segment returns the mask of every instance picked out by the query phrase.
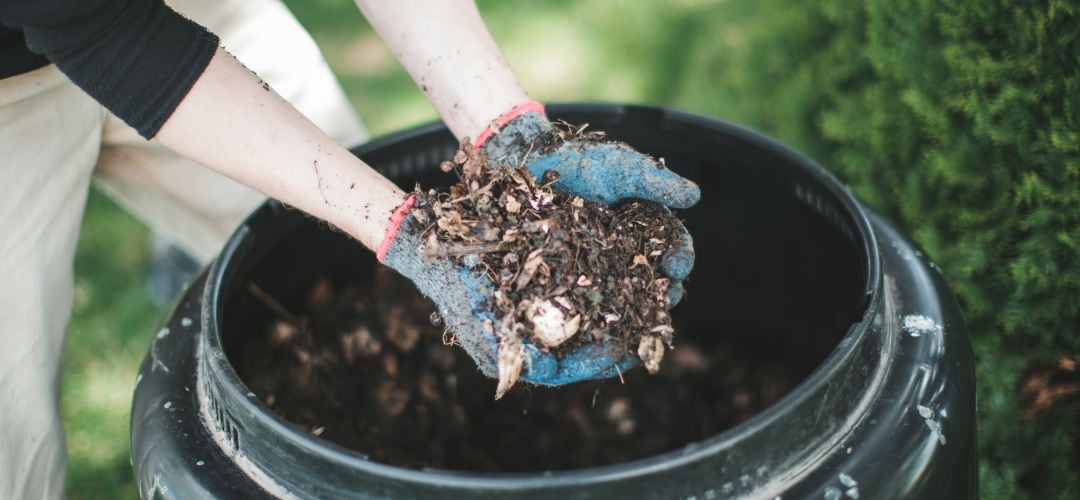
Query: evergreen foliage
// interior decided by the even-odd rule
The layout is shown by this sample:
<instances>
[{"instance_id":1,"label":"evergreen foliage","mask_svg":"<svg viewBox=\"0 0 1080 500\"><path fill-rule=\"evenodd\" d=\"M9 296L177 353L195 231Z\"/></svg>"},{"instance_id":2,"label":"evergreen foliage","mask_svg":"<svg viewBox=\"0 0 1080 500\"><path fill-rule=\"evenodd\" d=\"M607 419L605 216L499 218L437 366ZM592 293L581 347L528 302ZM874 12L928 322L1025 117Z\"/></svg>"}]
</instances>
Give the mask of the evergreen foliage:
<instances>
[{"instance_id":1,"label":"evergreen foliage","mask_svg":"<svg viewBox=\"0 0 1080 500\"><path fill-rule=\"evenodd\" d=\"M1078 404L1075 396L1031 417L1017 393L1026 369L1080 355L1080 1L895 0L891 1L839 0L796 2L773 0L733 0L708 10L706 28L718 34L690 48L697 65L707 67L712 79L706 83L686 81L678 103L754 126L810 154L852 187L859 197L900 224L936 260L961 300L977 355L980 481L984 498L1080 498ZM700 95L714 96L706 103L699 102Z\"/></svg>"}]
</instances>

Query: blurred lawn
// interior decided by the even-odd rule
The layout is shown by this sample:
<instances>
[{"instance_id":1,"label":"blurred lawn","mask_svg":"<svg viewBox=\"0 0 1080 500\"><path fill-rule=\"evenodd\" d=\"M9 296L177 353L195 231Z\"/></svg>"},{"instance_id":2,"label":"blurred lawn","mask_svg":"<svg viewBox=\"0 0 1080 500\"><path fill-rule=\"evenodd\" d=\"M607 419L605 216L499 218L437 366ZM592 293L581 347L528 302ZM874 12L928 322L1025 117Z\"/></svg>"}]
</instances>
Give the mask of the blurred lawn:
<instances>
[{"instance_id":1,"label":"blurred lawn","mask_svg":"<svg viewBox=\"0 0 1080 500\"><path fill-rule=\"evenodd\" d=\"M165 311L154 307L145 293L144 285L148 260L148 230L100 193L91 192L77 250L75 295L62 388L62 403L69 455L67 494L70 498L133 498L137 496L129 459L129 411L137 368L148 347L156 323Z\"/></svg>"}]
</instances>

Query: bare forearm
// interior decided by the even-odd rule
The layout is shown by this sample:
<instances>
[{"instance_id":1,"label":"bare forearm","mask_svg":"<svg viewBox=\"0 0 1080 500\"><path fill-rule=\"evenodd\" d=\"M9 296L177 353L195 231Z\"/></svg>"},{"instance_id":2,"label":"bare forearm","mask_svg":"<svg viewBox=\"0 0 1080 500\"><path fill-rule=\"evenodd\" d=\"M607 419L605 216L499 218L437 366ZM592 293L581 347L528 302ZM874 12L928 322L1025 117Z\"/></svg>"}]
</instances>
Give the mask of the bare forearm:
<instances>
[{"instance_id":1,"label":"bare forearm","mask_svg":"<svg viewBox=\"0 0 1080 500\"><path fill-rule=\"evenodd\" d=\"M474 136L506 111L528 99L485 26L472 0L356 0L357 4L372 25L435 106L440 115L457 137Z\"/></svg>"},{"instance_id":2,"label":"bare forearm","mask_svg":"<svg viewBox=\"0 0 1080 500\"><path fill-rule=\"evenodd\" d=\"M389 181L337 144L225 51L220 48L204 73L155 137L168 147L242 183L337 226L371 249L376 248L386 230L389 215L402 201L404 193Z\"/></svg>"}]
</instances>

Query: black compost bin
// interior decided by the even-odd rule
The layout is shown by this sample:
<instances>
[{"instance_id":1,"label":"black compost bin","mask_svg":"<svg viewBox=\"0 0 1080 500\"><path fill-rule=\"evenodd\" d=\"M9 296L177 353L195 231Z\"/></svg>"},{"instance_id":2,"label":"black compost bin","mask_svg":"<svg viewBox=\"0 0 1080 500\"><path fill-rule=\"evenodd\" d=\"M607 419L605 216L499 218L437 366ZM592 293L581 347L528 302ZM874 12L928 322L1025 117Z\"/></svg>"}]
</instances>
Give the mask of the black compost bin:
<instances>
[{"instance_id":1,"label":"black compost bin","mask_svg":"<svg viewBox=\"0 0 1080 500\"><path fill-rule=\"evenodd\" d=\"M653 433L673 437L649 451L626 455L625 460L592 460L587 449L568 447L576 461L545 457L525 440L513 453L528 460L491 460L481 469L452 456L437 467L400 466L378 461L359 446L340 446L278 416L238 373L234 362L256 343L276 312L253 297L252 282L287 309L295 308L318 275L362 282L372 274L373 258L360 246L299 213L268 201L237 230L216 262L191 285L158 332L138 377L132 411L132 461L142 497L461 498L718 498L744 496L794 498L975 497L976 480L973 359L968 335L955 300L932 262L890 224L859 203L827 172L802 156L758 134L715 120L659 108L611 105L563 105L549 108L553 117L590 125L666 161L671 168L701 184L702 202L681 214L694 237L699 261L687 285L688 297L673 311L678 346L699 345L711 378L772 365L795 377L753 413L717 421L709 408L734 408L756 395L724 390L694 393L686 408ZM455 149L455 141L441 124L432 124L385 137L358 148L355 153L402 185L446 185L451 179L435 167ZM607 381L595 392L649 390L658 397L685 392L679 386L658 390L649 383ZM490 425L518 425L538 442L562 439L544 432L544 422L523 419ZM530 401L542 401L563 389L526 388Z\"/></svg>"}]
</instances>

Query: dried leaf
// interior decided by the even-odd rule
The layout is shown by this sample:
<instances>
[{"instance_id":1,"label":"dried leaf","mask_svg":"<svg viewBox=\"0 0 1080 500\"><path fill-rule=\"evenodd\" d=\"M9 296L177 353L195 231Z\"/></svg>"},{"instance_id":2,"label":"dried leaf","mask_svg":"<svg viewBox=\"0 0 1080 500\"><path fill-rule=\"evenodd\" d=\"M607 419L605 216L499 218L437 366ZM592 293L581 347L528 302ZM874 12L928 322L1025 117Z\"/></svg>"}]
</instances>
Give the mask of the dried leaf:
<instances>
[{"instance_id":1,"label":"dried leaf","mask_svg":"<svg viewBox=\"0 0 1080 500\"><path fill-rule=\"evenodd\" d=\"M530 253L522 267L521 273L515 283L515 289L519 290L527 286L532 279L543 262L542 254L544 249L536 249Z\"/></svg>"},{"instance_id":2,"label":"dried leaf","mask_svg":"<svg viewBox=\"0 0 1080 500\"><path fill-rule=\"evenodd\" d=\"M511 388L515 385L519 377L524 361L524 352L520 342L515 339L507 342L501 342L498 348L497 360L498 376L498 382L495 396L495 400L501 399L506 393Z\"/></svg>"},{"instance_id":3,"label":"dried leaf","mask_svg":"<svg viewBox=\"0 0 1080 500\"><path fill-rule=\"evenodd\" d=\"M371 332L366 326L361 325L350 333L344 334L340 337L342 346L342 351L346 362L351 364L357 357L372 357L379 354L382 349L382 344Z\"/></svg>"},{"instance_id":4,"label":"dried leaf","mask_svg":"<svg viewBox=\"0 0 1080 500\"><path fill-rule=\"evenodd\" d=\"M499 229L495 226L487 222L481 222L472 227L472 234L478 237L482 242L497 242L502 239Z\"/></svg>"},{"instance_id":5,"label":"dried leaf","mask_svg":"<svg viewBox=\"0 0 1080 500\"><path fill-rule=\"evenodd\" d=\"M511 195L507 195L505 205L506 211L510 213L519 213L521 209L521 204L515 197Z\"/></svg>"},{"instance_id":6,"label":"dried leaf","mask_svg":"<svg viewBox=\"0 0 1080 500\"><path fill-rule=\"evenodd\" d=\"M373 395L378 403L377 407L385 416L396 417L403 413L411 397L410 393L400 388L391 380L384 380L376 389Z\"/></svg>"},{"instance_id":7,"label":"dried leaf","mask_svg":"<svg viewBox=\"0 0 1080 500\"><path fill-rule=\"evenodd\" d=\"M295 325L289 322L281 320L276 320L271 328L272 336L271 343L274 345L280 345L289 342L294 339L299 330Z\"/></svg>"},{"instance_id":8,"label":"dried leaf","mask_svg":"<svg viewBox=\"0 0 1080 500\"><path fill-rule=\"evenodd\" d=\"M532 189L532 178L531 174L526 174L524 175L516 169L509 171L510 178L515 182L517 188L527 193L531 193Z\"/></svg>"},{"instance_id":9,"label":"dried leaf","mask_svg":"<svg viewBox=\"0 0 1080 500\"><path fill-rule=\"evenodd\" d=\"M543 191L538 193L538 195L535 199L535 202L530 202L534 209L542 207L551 205L554 200L554 194L549 191Z\"/></svg>"},{"instance_id":10,"label":"dried leaf","mask_svg":"<svg viewBox=\"0 0 1080 500\"><path fill-rule=\"evenodd\" d=\"M672 345L673 339L674 329L670 325L666 324L661 324L650 329L649 332L659 334L661 338L669 347ZM667 319L662 320L658 318L659 321L664 321Z\"/></svg>"},{"instance_id":11,"label":"dried leaf","mask_svg":"<svg viewBox=\"0 0 1080 500\"><path fill-rule=\"evenodd\" d=\"M410 212L410 214L419 225L424 226L428 224L430 214L430 210L422 208L413 208Z\"/></svg>"},{"instance_id":12,"label":"dried leaf","mask_svg":"<svg viewBox=\"0 0 1080 500\"><path fill-rule=\"evenodd\" d=\"M649 373L653 374L657 373L660 367L660 363L663 358L664 352L664 345L660 339L654 336L642 336L639 345L637 352L645 367Z\"/></svg>"},{"instance_id":13,"label":"dried leaf","mask_svg":"<svg viewBox=\"0 0 1080 500\"><path fill-rule=\"evenodd\" d=\"M530 221L523 224L522 227L526 232L534 232L539 231L544 233L548 233L553 225L552 219L541 219L534 221Z\"/></svg>"},{"instance_id":14,"label":"dried leaf","mask_svg":"<svg viewBox=\"0 0 1080 500\"><path fill-rule=\"evenodd\" d=\"M463 176L466 178L473 178L479 175L481 168L479 163L474 160L470 158L471 159L466 160L462 166Z\"/></svg>"},{"instance_id":15,"label":"dried leaf","mask_svg":"<svg viewBox=\"0 0 1080 500\"><path fill-rule=\"evenodd\" d=\"M465 235L469 233L469 226L463 222L460 212L454 211L450 211L443 216L444 217L438 219L437 222L438 227L450 234L457 236Z\"/></svg>"},{"instance_id":16,"label":"dried leaf","mask_svg":"<svg viewBox=\"0 0 1080 500\"><path fill-rule=\"evenodd\" d=\"M609 405L605 413L608 421L615 425L616 431L621 435L627 435L632 434L636 426L636 422L632 415L630 401L625 397L616 397Z\"/></svg>"},{"instance_id":17,"label":"dried leaf","mask_svg":"<svg viewBox=\"0 0 1080 500\"><path fill-rule=\"evenodd\" d=\"M459 198L464 197L466 193L464 187L456 184L451 186L449 190L451 198Z\"/></svg>"},{"instance_id":18,"label":"dried leaf","mask_svg":"<svg viewBox=\"0 0 1080 500\"><path fill-rule=\"evenodd\" d=\"M510 228L505 231L503 235L502 240L507 243L512 242L517 239L520 231L516 228Z\"/></svg>"}]
</instances>

